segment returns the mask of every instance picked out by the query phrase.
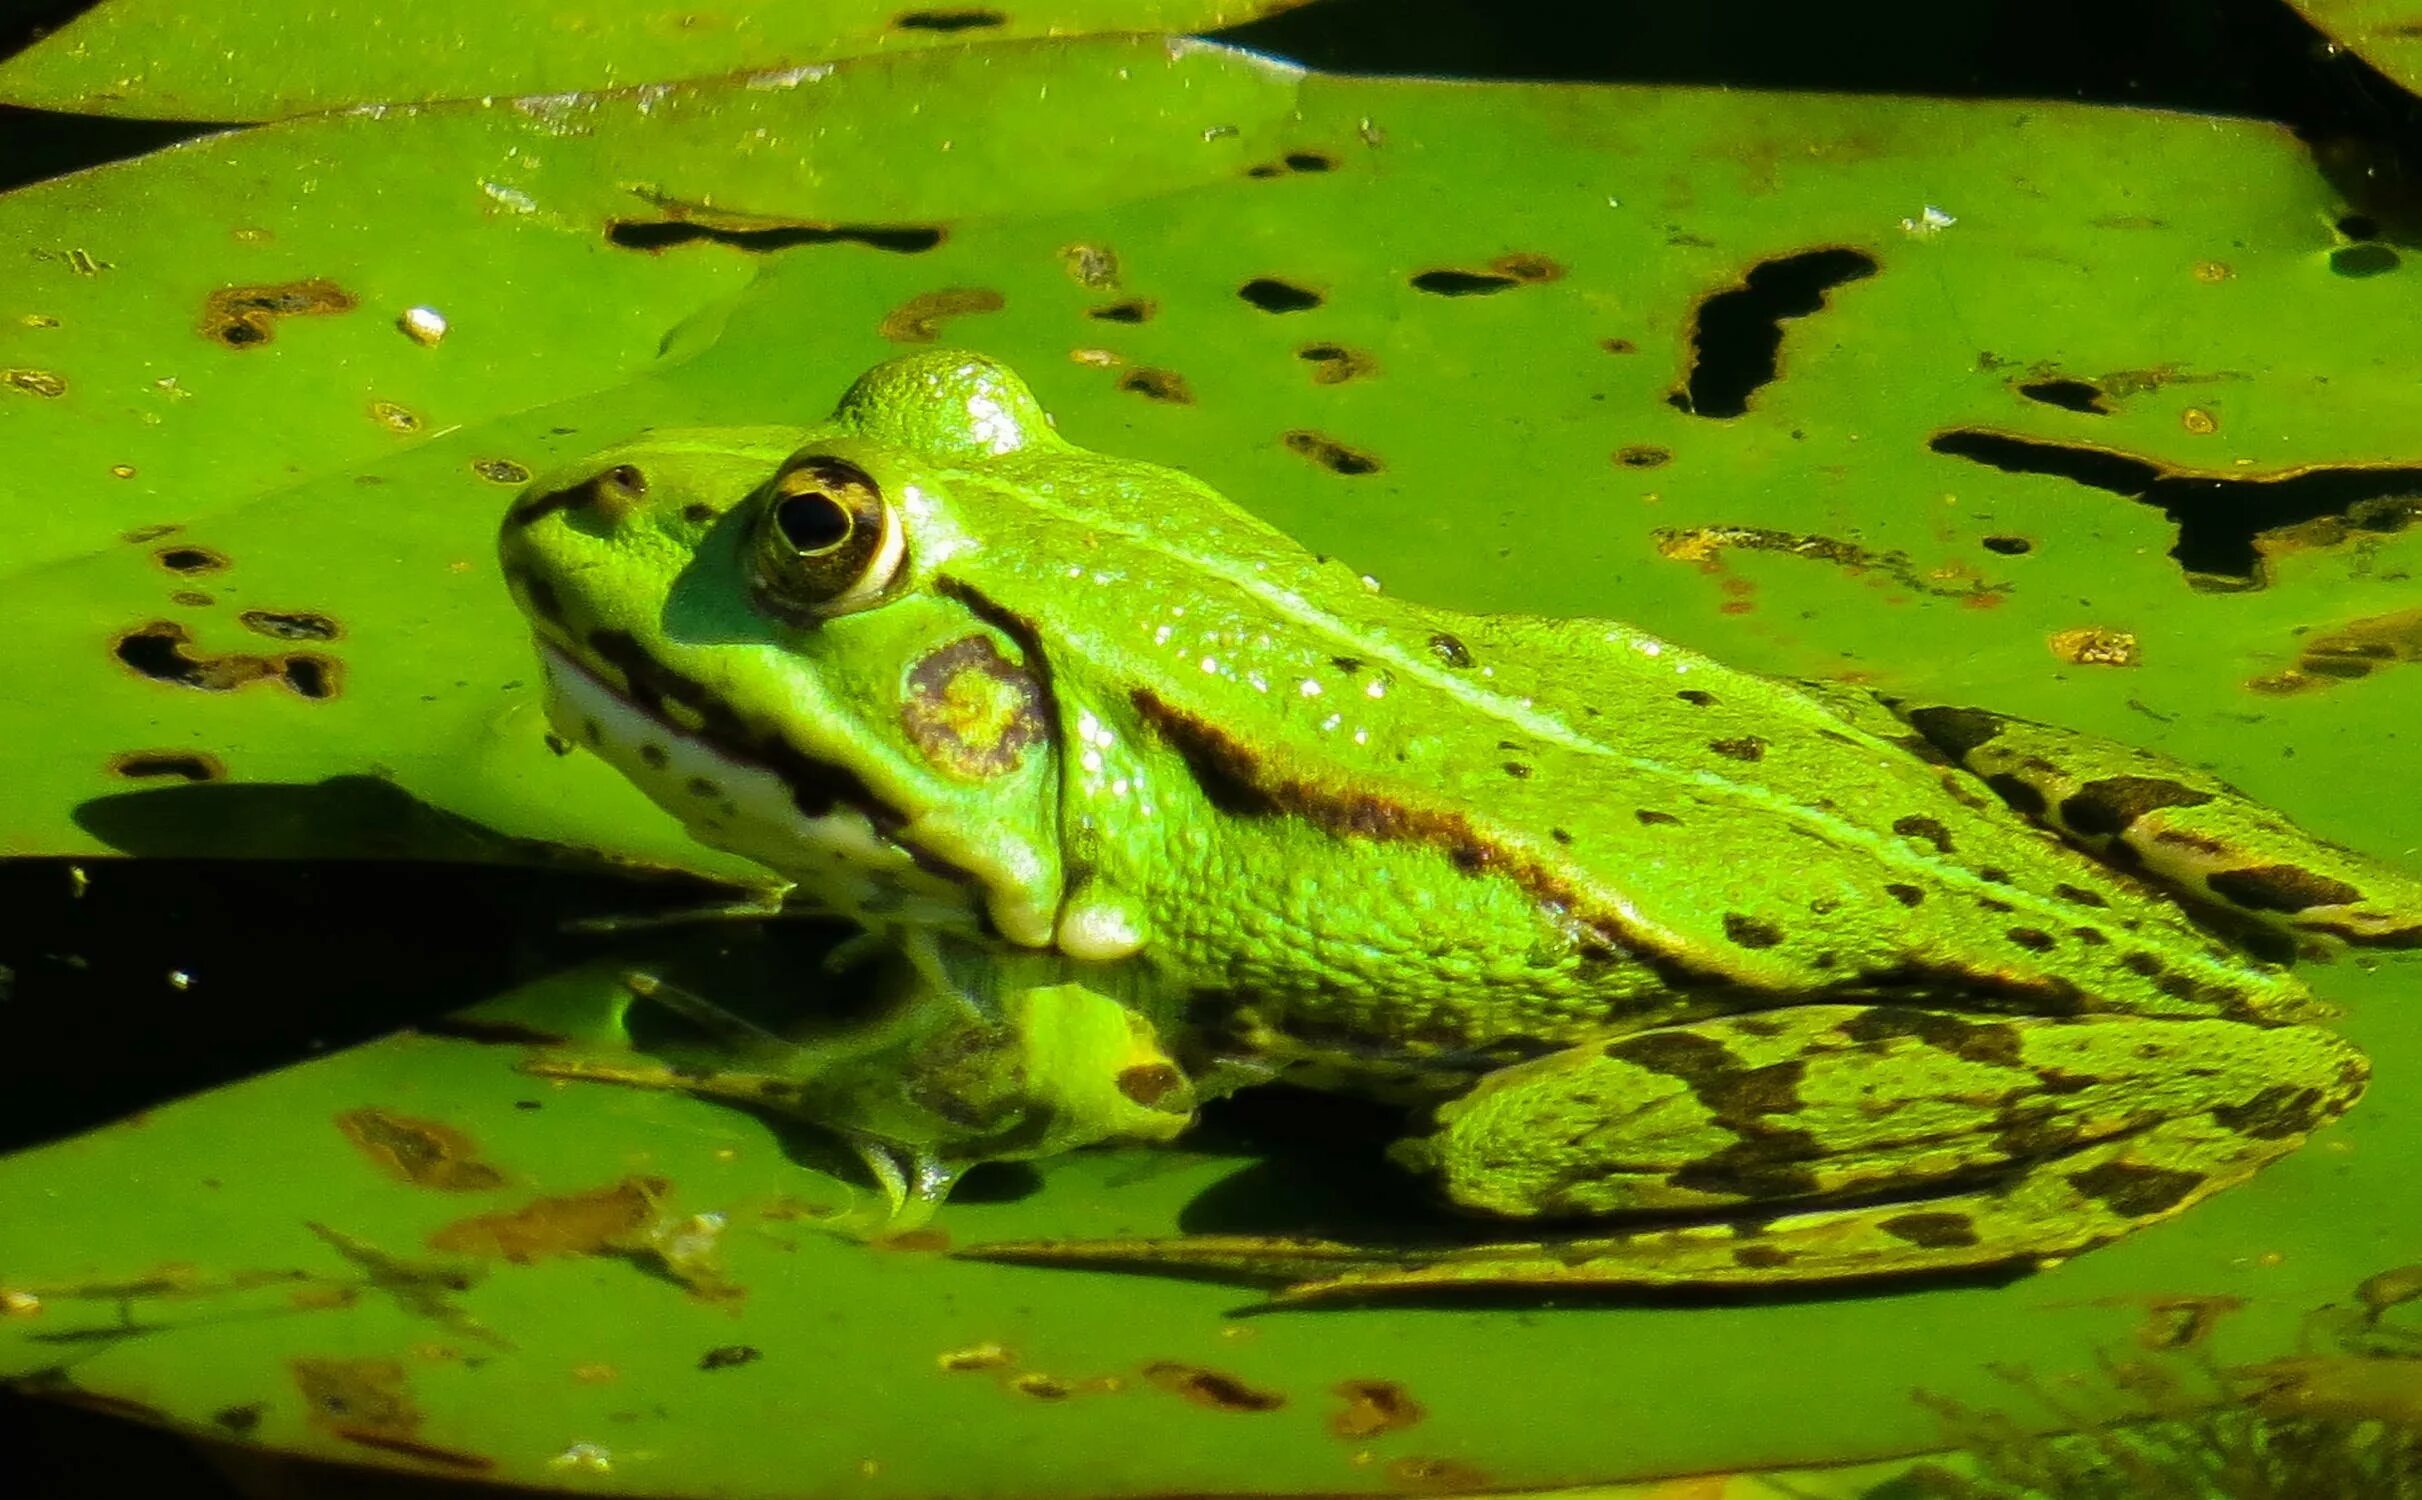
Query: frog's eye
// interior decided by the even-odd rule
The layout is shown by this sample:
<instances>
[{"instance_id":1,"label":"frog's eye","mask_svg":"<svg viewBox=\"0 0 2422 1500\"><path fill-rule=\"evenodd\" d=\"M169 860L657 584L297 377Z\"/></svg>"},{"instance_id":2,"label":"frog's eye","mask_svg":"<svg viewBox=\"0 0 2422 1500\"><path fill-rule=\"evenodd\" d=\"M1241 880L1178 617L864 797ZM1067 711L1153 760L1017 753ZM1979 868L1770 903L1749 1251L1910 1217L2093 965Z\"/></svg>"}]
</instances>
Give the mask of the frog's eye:
<instances>
[{"instance_id":1,"label":"frog's eye","mask_svg":"<svg viewBox=\"0 0 2422 1500\"><path fill-rule=\"evenodd\" d=\"M899 519L871 476L855 465L834 457L803 455L790 460L767 487L754 545L752 579L761 604L801 623L851 612L878 603L901 569L907 547Z\"/></svg>"}]
</instances>

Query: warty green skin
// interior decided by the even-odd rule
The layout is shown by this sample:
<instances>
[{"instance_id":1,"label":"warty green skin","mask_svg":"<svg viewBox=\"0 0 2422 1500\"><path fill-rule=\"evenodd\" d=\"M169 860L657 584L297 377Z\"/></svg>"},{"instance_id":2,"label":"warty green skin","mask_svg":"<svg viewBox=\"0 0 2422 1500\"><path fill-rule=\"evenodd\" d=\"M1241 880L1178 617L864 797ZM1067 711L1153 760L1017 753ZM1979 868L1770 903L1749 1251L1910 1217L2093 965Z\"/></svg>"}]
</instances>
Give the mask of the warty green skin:
<instances>
[{"instance_id":1,"label":"warty green skin","mask_svg":"<svg viewBox=\"0 0 2422 1500\"><path fill-rule=\"evenodd\" d=\"M502 564L558 682L558 719L711 842L749 854L912 958L934 994L980 1018L1028 987L1075 983L1142 1016L1202 1095L1272 1072L1450 1103L1401 1153L1470 1210L1520 1217L1777 1203L1906 1183L1916 1190L2100 1141L2135 1140L2114 1171L2176 1170L2178 1193L2103 1192L2050 1235L2015 1224L1985 1252L1883 1235L1847 1275L2066 1252L2237 1181L2353 1101L2364 1069L2351 1047L2300 1024L2321 1013L2292 976L2222 947L2137 878L2115 875L1990 796L1869 698L1748 675L1614 621L1464 615L1389 597L1176 471L1087 452L1061 439L1013 373L947 350L878 366L821 426L651 433L530 485L504 526ZM846 460L875 482L903 532L901 569L870 606L826 619L779 618L760 587L769 477L800 452ZM1819 1167L1854 1121L1955 1085L1978 1098L1973 1067L1996 1069L2010 1099L1968 1111L1969 1142L1866 1140L1878 1163L1838 1179ZM1640 1141L1603 1137L1646 1091L1676 1094L1680 1166L1645 1186L1608 1166ZM2212 1026L2254 1065L2223 1082L2192 1084L2143 1028ZM2174 1116L2238 1109L2273 1086L2258 1136L2166 1141ZM1816 1090L1807 1063L1848 1049L1875 1081ZM1108 1120L1058 1124L1050 1148L1142 1132ZM2021 1101L2047 1093L2099 1098L2048 1125ZM906 1149L987 1154L942 1123Z\"/></svg>"}]
</instances>

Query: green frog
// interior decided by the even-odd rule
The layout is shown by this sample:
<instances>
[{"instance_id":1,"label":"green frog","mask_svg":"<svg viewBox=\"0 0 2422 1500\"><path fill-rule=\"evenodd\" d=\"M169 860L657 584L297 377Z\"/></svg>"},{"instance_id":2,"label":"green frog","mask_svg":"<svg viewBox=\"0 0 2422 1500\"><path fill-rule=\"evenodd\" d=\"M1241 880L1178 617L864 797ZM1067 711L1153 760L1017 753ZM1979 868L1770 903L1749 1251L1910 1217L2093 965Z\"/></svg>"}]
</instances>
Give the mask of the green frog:
<instances>
[{"instance_id":1,"label":"green frog","mask_svg":"<svg viewBox=\"0 0 2422 1500\"><path fill-rule=\"evenodd\" d=\"M872 368L818 426L651 431L528 486L503 522L502 570L535 635L558 731L607 760L705 842L762 863L806 901L854 920L895 1001L862 1048L786 1055L775 1037L725 1068L565 1067L578 1075L685 1088L789 1110L854 1142L906 1212L936 1201L968 1163L1177 1136L1201 1101L1270 1078L1358 1092L1408 1111L1393 1161L1504 1234L1418 1247L1214 1237L992 1246L1007 1258L1154 1262L1272 1277L1301 1299L1462 1285L1765 1286L2048 1264L2174 1214L2288 1153L2358 1098L2368 1065L2289 972L2215 940L2215 923L2250 923L2295 945L2422 946L2422 884L2288 825L2208 775L2134 749L1988 713L1748 674L1616 621L1463 614L1394 598L1179 472L1074 446L1010 369L973 353L932 350Z\"/></svg>"}]
</instances>

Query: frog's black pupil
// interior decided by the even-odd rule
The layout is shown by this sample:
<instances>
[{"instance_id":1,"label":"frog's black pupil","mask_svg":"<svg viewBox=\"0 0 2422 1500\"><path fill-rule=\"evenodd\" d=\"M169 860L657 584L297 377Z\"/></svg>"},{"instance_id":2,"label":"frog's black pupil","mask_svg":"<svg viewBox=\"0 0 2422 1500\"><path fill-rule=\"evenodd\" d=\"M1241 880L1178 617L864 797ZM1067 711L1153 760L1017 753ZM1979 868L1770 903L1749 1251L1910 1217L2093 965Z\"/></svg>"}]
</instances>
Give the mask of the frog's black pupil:
<instances>
[{"instance_id":1,"label":"frog's black pupil","mask_svg":"<svg viewBox=\"0 0 2422 1500\"><path fill-rule=\"evenodd\" d=\"M775 509L774 520L786 541L800 553L817 553L835 546L849 535L852 526L849 512L837 501L822 492L811 492L784 498Z\"/></svg>"}]
</instances>

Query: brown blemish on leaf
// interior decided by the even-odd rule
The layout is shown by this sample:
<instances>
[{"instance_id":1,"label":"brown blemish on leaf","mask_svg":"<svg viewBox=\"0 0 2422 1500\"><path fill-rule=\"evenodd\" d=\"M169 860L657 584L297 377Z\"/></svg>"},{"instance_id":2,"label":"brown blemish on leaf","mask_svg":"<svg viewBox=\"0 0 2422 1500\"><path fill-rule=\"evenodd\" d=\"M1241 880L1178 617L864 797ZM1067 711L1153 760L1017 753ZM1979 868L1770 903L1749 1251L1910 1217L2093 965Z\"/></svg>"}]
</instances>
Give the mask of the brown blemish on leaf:
<instances>
[{"instance_id":1,"label":"brown blemish on leaf","mask_svg":"<svg viewBox=\"0 0 2422 1500\"><path fill-rule=\"evenodd\" d=\"M313 612L279 612L254 609L240 612L237 619L246 628L262 636L282 640L333 641L343 635L342 627L330 617Z\"/></svg>"},{"instance_id":2,"label":"brown blemish on leaf","mask_svg":"<svg viewBox=\"0 0 2422 1500\"><path fill-rule=\"evenodd\" d=\"M1000 292L991 289L958 287L918 293L886 314L879 325L880 336L894 343L931 343L938 339L944 319L1001 311L1006 301Z\"/></svg>"},{"instance_id":3,"label":"brown blemish on leaf","mask_svg":"<svg viewBox=\"0 0 2422 1500\"><path fill-rule=\"evenodd\" d=\"M998 10L979 7L950 8L913 10L901 13L891 23L895 29L953 33L998 27L1006 23L1006 16Z\"/></svg>"},{"instance_id":4,"label":"brown blemish on leaf","mask_svg":"<svg viewBox=\"0 0 2422 1500\"><path fill-rule=\"evenodd\" d=\"M2147 1300L2144 1315L2133 1332L2137 1345L2150 1351L2169 1352L2202 1346L2224 1317L2246 1306L2243 1298L2222 1295L2154 1297Z\"/></svg>"},{"instance_id":5,"label":"brown blemish on leaf","mask_svg":"<svg viewBox=\"0 0 2422 1500\"><path fill-rule=\"evenodd\" d=\"M951 1239L948 1230L936 1225L871 1236L866 1242L870 1248L899 1253L940 1253L950 1249Z\"/></svg>"},{"instance_id":6,"label":"brown blemish on leaf","mask_svg":"<svg viewBox=\"0 0 2422 1500\"><path fill-rule=\"evenodd\" d=\"M107 767L112 775L133 780L174 779L196 784L224 780L228 774L224 763L213 755L183 750L124 751L111 757Z\"/></svg>"},{"instance_id":7,"label":"brown blemish on leaf","mask_svg":"<svg viewBox=\"0 0 2422 1500\"><path fill-rule=\"evenodd\" d=\"M1360 1440L1410 1428L1425 1419L1428 1411L1396 1382L1376 1379L1349 1379L1332 1387L1333 1393L1344 1400L1345 1406L1328 1417L1327 1429L1338 1438Z\"/></svg>"},{"instance_id":8,"label":"brown blemish on leaf","mask_svg":"<svg viewBox=\"0 0 2422 1500\"><path fill-rule=\"evenodd\" d=\"M1547 256L1529 253L1518 253L1497 257L1483 269L1443 268L1421 272L1410 278L1411 286L1434 295L1453 297L1494 294L1522 286L1558 281L1564 274L1564 268Z\"/></svg>"},{"instance_id":9,"label":"brown blemish on leaf","mask_svg":"<svg viewBox=\"0 0 2422 1500\"><path fill-rule=\"evenodd\" d=\"M153 555L155 562L168 571L188 577L205 575L227 569L233 563L227 556L212 549L186 545L158 549Z\"/></svg>"},{"instance_id":10,"label":"brown blemish on leaf","mask_svg":"<svg viewBox=\"0 0 2422 1500\"><path fill-rule=\"evenodd\" d=\"M2212 413L2203 408L2188 407L2181 414L2181 424L2185 431L2193 435L2210 435L2218 431L2219 425Z\"/></svg>"},{"instance_id":11,"label":"brown blemish on leaf","mask_svg":"<svg viewBox=\"0 0 2422 1500\"><path fill-rule=\"evenodd\" d=\"M380 1170L414 1186L444 1192L489 1191L504 1184L502 1172L480 1160L477 1145L464 1132L443 1123L396 1114L376 1107L364 1107L335 1116L337 1128Z\"/></svg>"},{"instance_id":12,"label":"brown blemish on leaf","mask_svg":"<svg viewBox=\"0 0 2422 1500\"><path fill-rule=\"evenodd\" d=\"M1252 1387L1237 1377L1203 1367L1172 1361L1157 1361L1142 1367L1143 1378L1158 1388L1209 1409L1237 1413L1262 1413L1278 1410L1286 1404L1285 1395Z\"/></svg>"},{"instance_id":13,"label":"brown blemish on leaf","mask_svg":"<svg viewBox=\"0 0 2422 1500\"><path fill-rule=\"evenodd\" d=\"M54 399L63 396L67 388L66 380L54 372L33 368L13 367L0 370L0 384L36 397Z\"/></svg>"},{"instance_id":14,"label":"brown blemish on leaf","mask_svg":"<svg viewBox=\"0 0 2422 1500\"><path fill-rule=\"evenodd\" d=\"M1256 277L1238 287L1237 296L1266 313L1281 314L1298 312L1322 305L1326 297L1314 289L1273 277Z\"/></svg>"},{"instance_id":15,"label":"brown blemish on leaf","mask_svg":"<svg viewBox=\"0 0 2422 1500\"><path fill-rule=\"evenodd\" d=\"M1016 1356L999 1342L987 1341L960 1349L945 1351L936 1356L937 1367L944 1372L964 1372L992 1370L1014 1365Z\"/></svg>"},{"instance_id":16,"label":"brown blemish on leaf","mask_svg":"<svg viewBox=\"0 0 2422 1500\"><path fill-rule=\"evenodd\" d=\"M753 1363L762 1358L762 1352L754 1346L743 1344L734 1344L715 1347L706 1351L698 1361L698 1370L710 1372L733 1368Z\"/></svg>"},{"instance_id":17,"label":"brown blemish on leaf","mask_svg":"<svg viewBox=\"0 0 2422 1500\"><path fill-rule=\"evenodd\" d=\"M559 1256L596 1254L622 1248L650 1223L669 1185L663 1178L633 1176L608 1187L575 1194L541 1197L519 1208L472 1216L449 1223L427 1237L432 1249L501 1259L519 1265Z\"/></svg>"},{"instance_id":18,"label":"brown blemish on leaf","mask_svg":"<svg viewBox=\"0 0 2422 1500\"><path fill-rule=\"evenodd\" d=\"M230 691L257 681L274 680L302 697L316 700L334 697L341 689L341 663L319 652L270 655L235 653L211 657L194 652L191 635L183 625L172 621L153 621L128 632L113 643L113 655L129 669L152 680L204 691Z\"/></svg>"},{"instance_id":19,"label":"brown blemish on leaf","mask_svg":"<svg viewBox=\"0 0 2422 1500\"><path fill-rule=\"evenodd\" d=\"M1116 383L1120 390L1144 396L1152 400L1172 404L1193 404L1194 397L1185 378L1177 372L1153 367L1137 367L1124 372Z\"/></svg>"},{"instance_id":20,"label":"brown blemish on leaf","mask_svg":"<svg viewBox=\"0 0 2422 1500\"><path fill-rule=\"evenodd\" d=\"M472 461L471 468L482 479L498 484L515 485L525 483L532 477L531 471L518 462L503 458L485 458Z\"/></svg>"},{"instance_id":21,"label":"brown blemish on leaf","mask_svg":"<svg viewBox=\"0 0 2422 1500\"><path fill-rule=\"evenodd\" d=\"M1656 809L1636 809L1634 813L1635 820L1643 826L1679 826L1683 820L1676 815Z\"/></svg>"},{"instance_id":22,"label":"brown blemish on leaf","mask_svg":"<svg viewBox=\"0 0 2422 1500\"><path fill-rule=\"evenodd\" d=\"M1897 586L1922 594L1973 603L1999 600L2011 591L2010 583L1990 583L1961 569L1921 568L1903 551L1874 552L1856 544L1820 536L1757 527L1705 526L1656 529L1652 534L1660 556L1697 565L1711 574L1722 571L1727 550L1766 552L1827 563L1853 576L1872 571Z\"/></svg>"},{"instance_id":23,"label":"brown blemish on leaf","mask_svg":"<svg viewBox=\"0 0 2422 1500\"><path fill-rule=\"evenodd\" d=\"M1616 450L1612 456L1615 463L1625 467L1644 469L1661 467L1670 462L1673 455L1669 449L1657 445L1635 444Z\"/></svg>"},{"instance_id":24,"label":"brown blemish on leaf","mask_svg":"<svg viewBox=\"0 0 2422 1500\"><path fill-rule=\"evenodd\" d=\"M423 424L418 414L398 403L386 400L374 400L367 409L372 419L387 430L400 435L407 435L419 431Z\"/></svg>"},{"instance_id":25,"label":"brown blemish on leaf","mask_svg":"<svg viewBox=\"0 0 2422 1500\"><path fill-rule=\"evenodd\" d=\"M1338 343L1319 342L1301 346L1296 352L1298 358L1308 364L1313 382L1320 385L1334 385L1375 374L1378 367L1375 358L1368 354Z\"/></svg>"},{"instance_id":26,"label":"brown blemish on leaf","mask_svg":"<svg viewBox=\"0 0 2422 1500\"><path fill-rule=\"evenodd\" d=\"M2141 664L2139 639L2132 633L2099 626L2080 626L2056 632L2047 638L2047 646L2055 657L2070 664L2133 667Z\"/></svg>"},{"instance_id":27,"label":"brown blemish on leaf","mask_svg":"<svg viewBox=\"0 0 2422 1500\"><path fill-rule=\"evenodd\" d=\"M1028 750L1045 738L1042 686L1029 672L1005 659L989 637L972 634L938 648L921 659L908 673L900 714L904 732L927 762L961 780L980 781L1017 771Z\"/></svg>"},{"instance_id":28,"label":"brown blemish on leaf","mask_svg":"<svg viewBox=\"0 0 2422 1500\"><path fill-rule=\"evenodd\" d=\"M1281 441L1289 450L1338 474L1346 476L1362 476L1380 471L1384 466L1378 457L1358 451L1317 432L1299 429L1284 433Z\"/></svg>"},{"instance_id":29,"label":"brown blemish on leaf","mask_svg":"<svg viewBox=\"0 0 2422 1500\"><path fill-rule=\"evenodd\" d=\"M131 529L121 534L120 540L127 543L140 545L175 533L184 529L180 523L156 523Z\"/></svg>"},{"instance_id":30,"label":"brown blemish on leaf","mask_svg":"<svg viewBox=\"0 0 2422 1500\"><path fill-rule=\"evenodd\" d=\"M1071 279L1081 286L1096 290L1114 290L1119 287L1121 276L1119 261L1115 251L1110 246L1084 242L1077 242L1062 246L1059 253L1063 268Z\"/></svg>"},{"instance_id":31,"label":"brown blemish on leaf","mask_svg":"<svg viewBox=\"0 0 2422 1500\"><path fill-rule=\"evenodd\" d=\"M2281 694L2317 689L2370 676L2381 668L2422 659L2422 608L2381 616L2362 618L2304 641L2296 665L2276 675L2254 678L2246 685L2257 692Z\"/></svg>"},{"instance_id":32,"label":"brown blemish on leaf","mask_svg":"<svg viewBox=\"0 0 2422 1500\"><path fill-rule=\"evenodd\" d=\"M1319 174L1335 170L1339 164L1336 158L1322 152L1306 150L1288 152L1278 161L1259 163L1246 169L1246 176L1258 179L1268 179L1293 174Z\"/></svg>"},{"instance_id":33,"label":"brown blemish on leaf","mask_svg":"<svg viewBox=\"0 0 2422 1500\"><path fill-rule=\"evenodd\" d=\"M285 317L334 315L349 312L357 306L356 298L336 283L319 277L281 284L227 287L209 293L198 325L203 336L230 349L244 349L266 344L275 338L275 321Z\"/></svg>"},{"instance_id":34,"label":"brown blemish on leaf","mask_svg":"<svg viewBox=\"0 0 2422 1500\"><path fill-rule=\"evenodd\" d=\"M1489 1480L1484 1470L1463 1461L1443 1457L1417 1456L1396 1459L1388 1464L1385 1473L1390 1482L1399 1488L1423 1492L1469 1493L1488 1488Z\"/></svg>"},{"instance_id":35,"label":"brown blemish on leaf","mask_svg":"<svg viewBox=\"0 0 2422 1500\"><path fill-rule=\"evenodd\" d=\"M342 1440L458 1470L479 1471L493 1467L493 1459L426 1443L417 1436L425 1417L411 1398L404 1367L395 1360L376 1359L296 1358L288 1366L312 1421Z\"/></svg>"}]
</instances>

